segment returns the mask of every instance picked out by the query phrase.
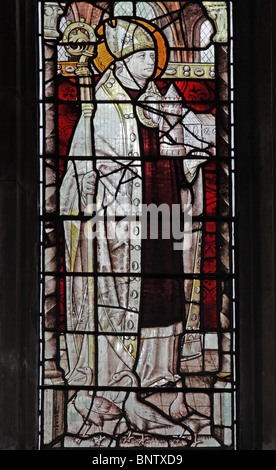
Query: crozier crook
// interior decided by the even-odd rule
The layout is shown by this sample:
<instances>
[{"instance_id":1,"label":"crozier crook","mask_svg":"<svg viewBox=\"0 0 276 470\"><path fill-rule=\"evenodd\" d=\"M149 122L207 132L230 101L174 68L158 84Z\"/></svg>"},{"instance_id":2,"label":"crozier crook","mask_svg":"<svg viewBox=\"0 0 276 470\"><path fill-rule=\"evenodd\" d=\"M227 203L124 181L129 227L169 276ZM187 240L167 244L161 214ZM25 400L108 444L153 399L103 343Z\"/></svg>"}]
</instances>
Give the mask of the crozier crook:
<instances>
[{"instance_id":1,"label":"crozier crook","mask_svg":"<svg viewBox=\"0 0 276 470\"><path fill-rule=\"evenodd\" d=\"M72 23L68 22L61 43L66 45L67 54L79 57L75 72L78 78L79 84L81 106L85 122L85 157L93 157L93 150L92 121L95 110L94 101L93 78L93 74L89 64L90 60L96 56L96 38L93 26L86 24L82 17L79 22ZM93 162L90 158L87 162L87 172L92 171L94 168ZM87 203L87 205L92 204L92 200Z\"/></svg>"}]
</instances>

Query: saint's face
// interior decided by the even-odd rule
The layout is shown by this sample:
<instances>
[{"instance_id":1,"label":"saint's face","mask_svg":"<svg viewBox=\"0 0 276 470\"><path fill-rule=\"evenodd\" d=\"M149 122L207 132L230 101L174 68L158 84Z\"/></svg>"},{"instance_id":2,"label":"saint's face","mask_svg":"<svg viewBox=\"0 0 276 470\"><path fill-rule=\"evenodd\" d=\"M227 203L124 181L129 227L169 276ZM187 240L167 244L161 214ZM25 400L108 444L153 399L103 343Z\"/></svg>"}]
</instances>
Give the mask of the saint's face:
<instances>
[{"instance_id":1,"label":"saint's face","mask_svg":"<svg viewBox=\"0 0 276 470\"><path fill-rule=\"evenodd\" d=\"M129 57L126 65L128 72L134 79L139 80L146 80L153 76L155 69L155 51L151 50L146 50L144 51L139 51L133 54Z\"/></svg>"}]
</instances>

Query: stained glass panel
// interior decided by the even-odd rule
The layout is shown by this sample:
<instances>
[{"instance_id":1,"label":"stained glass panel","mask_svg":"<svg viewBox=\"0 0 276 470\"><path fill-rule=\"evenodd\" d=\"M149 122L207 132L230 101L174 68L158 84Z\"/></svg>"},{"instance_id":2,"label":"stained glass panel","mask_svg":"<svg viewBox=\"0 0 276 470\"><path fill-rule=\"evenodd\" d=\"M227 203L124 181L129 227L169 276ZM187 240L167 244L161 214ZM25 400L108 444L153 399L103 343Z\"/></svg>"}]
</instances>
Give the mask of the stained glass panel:
<instances>
[{"instance_id":1,"label":"stained glass panel","mask_svg":"<svg viewBox=\"0 0 276 470\"><path fill-rule=\"evenodd\" d=\"M235 172L232 1L156 1L150 2L38 1L39 29L40 195L41 268L40 405L40 448L194 448L236 448L235 254Z\"/></svg>"}]
</instances>

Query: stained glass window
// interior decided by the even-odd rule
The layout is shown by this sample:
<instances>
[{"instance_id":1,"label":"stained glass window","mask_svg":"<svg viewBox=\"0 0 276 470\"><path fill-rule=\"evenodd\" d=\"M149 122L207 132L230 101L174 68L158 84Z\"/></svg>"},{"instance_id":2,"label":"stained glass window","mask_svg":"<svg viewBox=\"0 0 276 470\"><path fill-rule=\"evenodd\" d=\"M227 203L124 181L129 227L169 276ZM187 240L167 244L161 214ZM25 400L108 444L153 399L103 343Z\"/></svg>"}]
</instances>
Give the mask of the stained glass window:
<instances>
[{"instance_id":1,"label":"stained glass window","mask_svg":"<svg viewBox=\"0 0 276 470\"><path fill-rule=\"evenodd\" d=\"M40 196L41 267L40 360L40 448L214 448L235 448L236 444L235 251L235 177L232 1L156 1L150 2L38 1L39 30Z\"/></svg>"}]
</instances>

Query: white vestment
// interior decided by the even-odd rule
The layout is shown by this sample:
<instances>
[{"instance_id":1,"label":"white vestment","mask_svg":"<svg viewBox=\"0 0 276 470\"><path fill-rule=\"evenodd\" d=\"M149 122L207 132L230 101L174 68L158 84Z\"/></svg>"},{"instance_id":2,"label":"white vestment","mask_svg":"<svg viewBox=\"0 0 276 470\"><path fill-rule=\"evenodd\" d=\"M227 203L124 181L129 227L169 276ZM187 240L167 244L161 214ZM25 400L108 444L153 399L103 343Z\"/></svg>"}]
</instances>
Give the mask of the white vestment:
<instances>
[{"instance_id":1,"label":"white vestment","mask_svg":"<svg viewBox=\"0 0 276 470\"><path fill-rule=\"evenodd\" d=\"M139 215L141 210L143 187L138 128L134 106L127 93L117 80L110 68L103 76L97 86L96 95L96 109L91 132L93 154L96 158L87 154L87 126L84 113L80 118L75 131L70 150L71 158L60 191L60 214L66 216L64 223L67 279L66 286L67 329L66 340L68 366L64 373L69 384L84 384L84 376L78 369L89 366L97 377L97 385L109 385L115 372L126 369L133 370L137 357L138 339L141 339L137 369L143 385L147 385L164 380L171 380L176 372L175 356L178 345L177 341L183 329L182 321L169 327L139 330L139 312L141 289L141 229L140 221L130 220L98 221L96 225L96 243L92 235L92 224L88 216L87 221L78 219L81 212L87 215L91 213L91 209L82 190L82 180L85 174L93 169L98 172L98 181L96 203L98 216L122 217ZM150 338L156 338L154 345L146 340ZM165 358L166 365L165 369L161 357ZM70 220L70 216L77 217ZM194 262L194 255L190 259Z\"/></svg>"}]
</instances>

